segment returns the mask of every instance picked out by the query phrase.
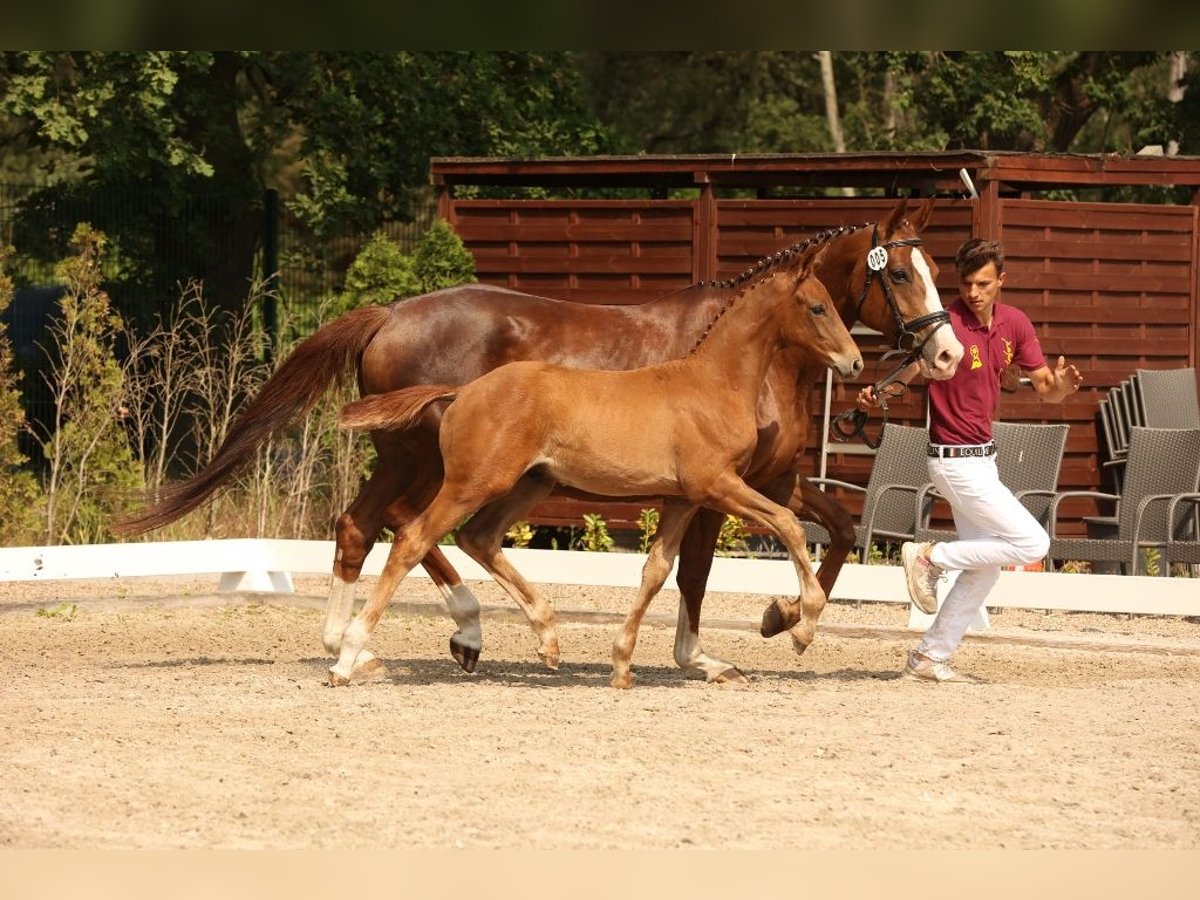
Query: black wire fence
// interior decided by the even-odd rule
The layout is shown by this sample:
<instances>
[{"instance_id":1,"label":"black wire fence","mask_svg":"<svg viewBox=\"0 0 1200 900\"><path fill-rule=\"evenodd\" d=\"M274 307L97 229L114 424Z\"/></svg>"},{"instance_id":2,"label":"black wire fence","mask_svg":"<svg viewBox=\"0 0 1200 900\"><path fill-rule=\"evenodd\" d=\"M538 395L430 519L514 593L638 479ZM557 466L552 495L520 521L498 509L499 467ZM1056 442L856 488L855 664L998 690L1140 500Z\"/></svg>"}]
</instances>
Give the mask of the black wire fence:
<instances>
[{"instance_id":1,"label":"black wire fence","mask_svg":"<svg viewBox=\"0 0 1200 900\"><path fill-rule=\"evenodd\" d=\"M202 283L206 299L217 306L240 308L250 296L264 297L263 323L273 344L281 306L292 329L315 325L321 304L342 290L347 269L372 234L350 232L316 238L268 191L259 207L237 219L230 210L244 206L217 192L165 200L153 192L134 188L94 195L30 185L0 183L0 247L10 246L15 250L6 267L16 289L13 301L3 316L18 368L24 373L21 391L28 416L43 420L50 397L43 379L50 324L63 289L55 280L56 263L70 254L69 243L77 224L86 222L109 239L104 261L105 288L115 307L135 329L148 330L175 307L188 284ZM387 224L381 229L408 254L436 216L432 197L418 208L412 222Z\"/></svg>"}]
</instances>

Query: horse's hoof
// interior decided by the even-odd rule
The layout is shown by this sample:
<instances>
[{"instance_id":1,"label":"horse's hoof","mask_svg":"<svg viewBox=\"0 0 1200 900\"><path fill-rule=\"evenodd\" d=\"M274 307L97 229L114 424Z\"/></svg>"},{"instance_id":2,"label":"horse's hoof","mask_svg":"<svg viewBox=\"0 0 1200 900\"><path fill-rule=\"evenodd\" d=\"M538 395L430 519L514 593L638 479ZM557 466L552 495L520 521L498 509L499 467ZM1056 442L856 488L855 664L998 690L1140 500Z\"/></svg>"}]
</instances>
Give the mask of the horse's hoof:
<instances>
[{"instance_id":1,"label":"horse's hoof","mask_svg":"<svg viewBox=\"0 0 1200 900\"><path fill-rule=\"evenodd\" d=\"M452 636L450 640L450 651L453 657L463 670L469 674L474 673L479 659L481 648L472 647L459 642Z\"/></svg>"},{"instance_id":2,"label":"horse's hoof","mask_svg":"<svg viewBox=\"0 0 1200 900\"><path fill-rule=\"evenodd\" d=\"M784 620L782 612L777 604L771 603L764 612L760 629L761 636L765 638L771 638L783 632L788 627Z\"/></svg>"},{"instance_id":3,"label":"horse's hoof","mask_svg":"<svg viewBox=\"0 0 1200 900\"><path fill-rule=\"evenodd\" d=\"M352 677L359 681L374 677L380 677L386 674L387 670L383 661L373 656L365 662L356 665L352 673Z\"/></svg>"},{"instance_id":4,"label":"horse's hoof","mask_svg":"<svg viewBox=\"0 0 1200 900\"><path fill-rule=\"evenodd\" d=\"M711 678L709 683L724 684L744 685L749 684L749 679L736 667L731 667Z\"/></svg>"},{"instance_id":5,"label":"horse's hoof","mask_svg":"<svg viewBox=\"0 0 1200 900\"><path fill-rule=\"evenodd\" d=\"M631 673L626 673L620 674L614 673L610 681L611 687L618 689L628 689L632 686L633 678Z\"/></svg>"},{"instance_id":6,"label":"horse's hoof","mask_svg":"<svg viewBox=\"0 0 1200 900\"><path fill-rule=\"evenodd\" d=\"M553 671L557 671L560 667L561 659L560 655L556 653L552 654L539 652L539 655L546 667Z\"/></svg>"},{"instance_id":7,"label":"horse's hoof","mask_svg":"<svg viewBox=\"0 0 1200 900\"><path fill-rule=\"evenodd\" d=\"M793 649L797 655L803 655L810 644L807 642L801 640L794 635L792 637Z\"/></svg>"},{"instance_id":8,"label":"horse's hoof","mask_svg":"<svg viewBox=\"0 0 1200 900\"><path fill-rule=\"evenodd\" d=\"M342 687L347 686L351 683L348 677L341 675L331 668L328 674L328 684L332 687Z\"/></svg>"}]
</instances>

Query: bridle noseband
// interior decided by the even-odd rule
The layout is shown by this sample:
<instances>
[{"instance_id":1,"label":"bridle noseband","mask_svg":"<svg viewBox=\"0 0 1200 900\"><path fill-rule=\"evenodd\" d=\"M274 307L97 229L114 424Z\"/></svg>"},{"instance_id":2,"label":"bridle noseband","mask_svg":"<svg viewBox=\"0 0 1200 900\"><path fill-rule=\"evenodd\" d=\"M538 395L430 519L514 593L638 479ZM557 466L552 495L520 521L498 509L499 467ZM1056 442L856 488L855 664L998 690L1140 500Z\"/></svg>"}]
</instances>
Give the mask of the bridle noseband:
<instances>
[{"instance_id":1,"label":"bridle noseband","mask_svg":"<svg viewBox=\"0 0 1200 900\"><path fill-rule=\"evenodd\" d=\"M923 315L905 322L893 295L889 282L885 275L889 250L900 247L916 247L922 244L921 238L900 239L879 244L877 223L872 230L872 246L867 256L867 273L862 292L856 306L855 321L859 319L873 280L878 276L882 293L896 321L897 335L892 349L883 355L879 362L900 354L902 360L893 371L871 387L878 398L883 416L879 437L873 441L865 433L865 426L869 416L867 412L854 408L845 411L831 420L831 430L835 440L844 442L861 435L866 445L872 449L878 449L887 418L888 404L883 389L899 380L902 372L922 356L926 346L938 329L950 322L949 313L944 309ZM919 338L920 332L929 329L923 340Z\"/></svg>"},{"instance_id":2,"label":"bridle noseband","mask_svg":"<svg viewBox=\"0 0 1200 900\"><path fill-rule=\"evenodd\" d=\"M887 265L889 250L901 247L916 247L922 244L921 238L899 239L880 244L877 223L872 229L872 246L867 256L867 272L862 292L856 306L855 320L859 319L873 280L878 275L882 292L897 325L897 334L893 348L908 355L905 366L916 360L923 352L926 345L939 328L950 321L949 313L943 309L923 315L905 322L894 297L889 281L884 275ZM928 328L925 338L918 343L919 332Z\"/></svg>"}]
</instances>

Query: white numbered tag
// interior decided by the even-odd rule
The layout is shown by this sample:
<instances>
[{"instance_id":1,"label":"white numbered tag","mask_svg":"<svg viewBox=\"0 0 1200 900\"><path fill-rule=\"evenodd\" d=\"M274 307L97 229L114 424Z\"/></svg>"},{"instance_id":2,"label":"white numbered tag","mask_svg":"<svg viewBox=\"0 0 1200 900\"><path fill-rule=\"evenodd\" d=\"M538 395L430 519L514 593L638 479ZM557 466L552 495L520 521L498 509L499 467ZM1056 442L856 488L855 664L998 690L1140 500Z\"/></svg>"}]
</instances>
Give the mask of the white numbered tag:
<instances>
[{"instance_id":1,"label":"white numbered tag","mask_svg":"<svg viewBox=\"0 0 1200 900\"><path fill-rule=\"evenodd\" d=\"M870 250L867 257L867 266L873 271L881 271L886 267L888 258L887 250L881 246L877 246Z\"/></svg>"}]
</instances>

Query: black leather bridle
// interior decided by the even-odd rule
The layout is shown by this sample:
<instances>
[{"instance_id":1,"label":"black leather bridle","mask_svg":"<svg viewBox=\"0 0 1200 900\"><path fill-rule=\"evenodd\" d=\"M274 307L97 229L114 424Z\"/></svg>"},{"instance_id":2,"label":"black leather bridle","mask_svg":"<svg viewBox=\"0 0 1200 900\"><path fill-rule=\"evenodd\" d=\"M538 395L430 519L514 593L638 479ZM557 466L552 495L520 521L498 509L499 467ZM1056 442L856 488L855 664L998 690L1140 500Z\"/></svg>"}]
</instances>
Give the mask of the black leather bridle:
<instances>
[{"instance_id":1,"label":"black leather bridle","mask_svg":"<svg viewBox=\"0 0 1200 900\"><path fill-rule=\"evenodd\" d=\"M883 420L878 437L873 440L864 432L870 414L857 408L846 410L831 420L831 432L835 441L844 442L860 436L865 444L872 449L878 449L886 423L888 407L884 388L900 380L901 373L922 356L926 346L938 329L950 321L949 313L943 309L917 317L905 322L893 295L889 282L885 274L889 250L900 247L916 247L922 244L921 238L900 239L879 244L877 224L872 231L872 246L867 257L867 273L862 293L856 306L855 320L859 319L873 280L878 276L882 293L896 321L897 333L893 348L882 356L879 362L898 355L902 358L895 369L871 387L879 399ZM919 337L922 331L927 331L923 338Z\"/></svg>"},{"instance_id":2,"label":"black leather bridle","mask_svg":"<svg viewBox=\"0 0 1200 900\"><path fill-rule=\"evenodd\" d=\"M878 276L882 292L897 325L897 334L893 348L906 353L909 357L904 366L914 361L923 353L926 345L939 328L950 321L949 313L943 309L923 315L905 322L896 302L889 282L885 275L888 259L888 251L895 248L920 246L923 241L919 238L900 239L880 244L877 224L872 231L872 247L867 256L867 272L863 289L857 304L855 319L859 319L873 280ZM920 333L925 329L929 329L923 340L918 341Z\"/></svg>"}]
</instances>

